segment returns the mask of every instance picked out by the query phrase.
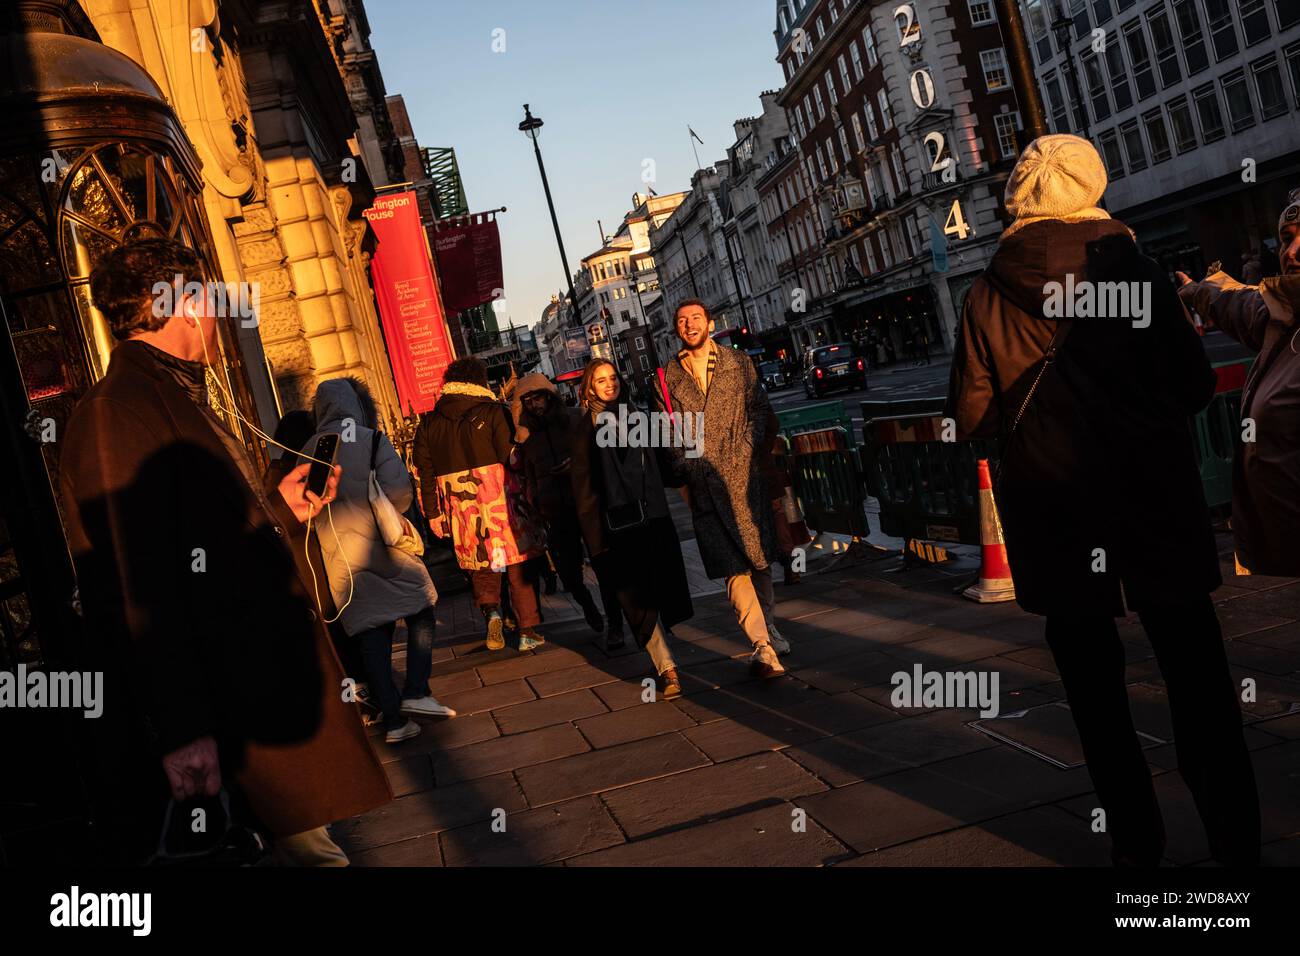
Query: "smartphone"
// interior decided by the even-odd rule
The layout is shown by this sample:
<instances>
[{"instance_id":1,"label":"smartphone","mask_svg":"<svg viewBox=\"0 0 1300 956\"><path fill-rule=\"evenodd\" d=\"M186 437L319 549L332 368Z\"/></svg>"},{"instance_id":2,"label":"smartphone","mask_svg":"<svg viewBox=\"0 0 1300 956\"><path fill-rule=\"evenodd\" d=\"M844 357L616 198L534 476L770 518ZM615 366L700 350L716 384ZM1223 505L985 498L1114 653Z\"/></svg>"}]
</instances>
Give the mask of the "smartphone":
<instances>
[{"instance_id":1,"label":"smartphone","mask_svg":"<svg viewBox=\"0 0 1300 956\"><path fill-rule=\"evenodd\" d=\"M307 490L318 497L323 497L336 459L340 437L339 433L326 433L319 438L312 456L316 461L312 462L307 479ZM329 461L328 465L320 463Z\"/></svg>"}]
</instances>

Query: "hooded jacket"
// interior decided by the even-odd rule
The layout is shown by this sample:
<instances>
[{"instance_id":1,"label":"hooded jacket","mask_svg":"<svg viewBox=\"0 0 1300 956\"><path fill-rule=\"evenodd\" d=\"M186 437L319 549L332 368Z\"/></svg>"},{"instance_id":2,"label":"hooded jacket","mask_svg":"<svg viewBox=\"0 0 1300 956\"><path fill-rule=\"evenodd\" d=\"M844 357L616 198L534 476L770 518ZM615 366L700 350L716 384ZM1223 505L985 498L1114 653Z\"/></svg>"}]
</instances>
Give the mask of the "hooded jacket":
<instances>
[{"instance_id":1,"label":"hooded jacket","mask_svg":"<svg viewBox=\"0 0 1300 956\"><path fill-rule=\"evenodd\" d=\"M424 416L415 436L414 461L420 477L422 501L426 514L432 521L445 514L449 520L455 554L462 569L472 571L489 569L499 571L542 554L545 544L538 517L525 497L522 478L509 464L515 436L509 406L495 399L488 390L448 382L433 410Z\"/></svg>"},{"instance_id":2,"label":"hooded jacket","mask_svg":"<svg viewBox=\"0 0 1300 956\"><path fill-rule=\"evenodd\" d=\"M549 527L559 523L572 523L576 528L577 516L568 463L571 456L572 437L583 415L579 409L567 407L560 400L555 385L544 375L532 373L521 378L515 390L512 409L517 427L518 453L529 499ZM524 409L522 400L525 395L541 391L552 395L551 406L543 417L536 416Z\"/></svg>"},{"instance_id":3,"label":"hooded jacket","mask_svg":"<svg viewBox=\"0 0 1300 956\"><path fill-rule=\"evenodd\" d=\"M973 285L965 303L952 364L947 411L964 437L1003 437L998 503L1019 604L1030 613L1085 611L1124 615L1124 597L1134 609L1213 590L1221 581L1211 525L1200 482L1189 419L1211 400L1216 380L1199 339L1163 270L1137 251L1127 227L1115 220L1042 220L1004 237L986 272ZM1071 320L1058 339L1058 359L1044 371L1026 404L1062 311ZM1089 310L1085 289L1106 304L1103 317ZM1006 440L1023 405L1020 423Z\"/></svg>"},{"instance_id":4,"label":"hooded jacket","mask_svg":"<svg viewBox=\"0 0 1300 956\"><path fill-rule=\"evenodd\" d=\"M437 593L421 558L388 547L381 538L368 496L368 481L374 429L367 425L371 420L351 383L343 378L320 383L313 402L318 432L301 450L310 455L320 436L331 431L342 434L336 462L343 467L337 497L329 513L314 522L335 605L342 609L340 621L350 636L419 612L437 602ZM407 511L415 493L409 473L386 435L380 434L376 463L377 482L399 513Z\"/></svg>"},{"instance_id":5,"label":"hooded jacket","mask_svg":"<svg viewBox=\"0 0 1300 956\"><path fill-rule=\"evenodd\" d=\"M1253 423L1253 441L1242 441L1246 426L1236 432L1233 462L1232 526L1239 565L1254 574L1300 576L1300 412L1300 326L1300 275L1270 277L1256 286L1241 285L1220 271L1202 281L1186 284L1178 291L1184 302L1243 345L1259 353L1248 374L1242 394L1241 421Z\"/></svg>"}]
</instances>

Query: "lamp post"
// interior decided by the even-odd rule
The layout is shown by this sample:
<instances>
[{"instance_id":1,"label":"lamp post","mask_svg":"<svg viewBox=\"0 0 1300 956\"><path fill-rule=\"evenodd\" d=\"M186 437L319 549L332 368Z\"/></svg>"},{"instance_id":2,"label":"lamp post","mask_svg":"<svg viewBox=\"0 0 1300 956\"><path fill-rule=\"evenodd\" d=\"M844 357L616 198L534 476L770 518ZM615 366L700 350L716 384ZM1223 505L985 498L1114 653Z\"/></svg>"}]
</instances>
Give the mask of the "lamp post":
<instances>
[{"instance_id":1,"label":"lamp post","mask_svg":"<svg viewBox=\"0 0 1300 956\"><path fill-rule=\"evenodd\" d=\"M1055 17L1049 25L1055 36L1058 48L1063 55L1069 95L1073 101L1072 105L1076 112L1076 119L1082 118L1081 132L1084 139L1090 139L1087 107L1083 100L1072 50L1070 48L1070 38L1072 23L1065 6L1065 0L1058 0Z\"/></svg>"},{"instance_id":2,"label":"lamp post","mask_svg":"<svg viewBox=\"0 0 1300 956\"><path fill-rule=\"evenodd\" d=\"M572 306L572 314L577 320L571 324L582 325L577 297L573 285L572 276L567 263L567 257L563 244L553 201L538 141L539 133L543 123L541 119L532 115L528 104L524 104L525 118L518 125L518 129L530 138L533 144L544 190L563 267Z\"/></svg>"}]
</instances>

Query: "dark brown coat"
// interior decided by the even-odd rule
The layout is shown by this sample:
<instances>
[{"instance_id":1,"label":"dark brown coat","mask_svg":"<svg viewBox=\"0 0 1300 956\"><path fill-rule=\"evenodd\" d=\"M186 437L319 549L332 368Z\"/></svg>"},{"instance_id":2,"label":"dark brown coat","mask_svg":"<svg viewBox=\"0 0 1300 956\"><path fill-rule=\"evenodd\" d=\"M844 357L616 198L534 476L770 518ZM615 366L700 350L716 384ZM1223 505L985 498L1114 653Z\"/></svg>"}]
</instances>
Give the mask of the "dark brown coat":
<instances>
[{"instance_id":1,"label":"dark brown coat","mask_svg":"<svg viewBox=\"0 0 1300 956\"><path fill-rule=\"evenodd\" d=\"M196 403L189 366L135 341L117 347L105 377L85 394L68 423L60 477L89 639L86 662L105 671L107 710L97 733L102 771L111 782L107 814L131 832L133 844L157 832L167 792L158 757L205 735L217 738L224 785L274 836L299 833L377 807L393 797L384 773L370 746L356 704L343 702L342 672L290 547L302 558L303 530L278 494L264 495L256 475L237 466L216 419Z\"/></svg>"},{"instance_id":2,"label":"dark brown coat","mask_svg":"<svg viewBox=\"0 0 1300 956\"><path fill-rule=\"evenodd\" d=\"M1199 476L1189 419L1212 398L1216 380L1196 332L1162 269L1138 252L1125 225L1111 220L1070 223L1050 219L1030 225L1002 241L987 271L973 285L965 303L952 363L947 414L955 417L960 437L1006 437L1028 396L1058 322L1044 314L1049 282L1144 282L1150 293L1149 325L1137 328L1128 317L1075 318L1060 339L1058 360L1043 374L1012 439L1004 443L997 501L1019 604L1034 614L1083 611L1124 615L1124 597L1135 610L1213 590L1221 581L1214 538Z\"/></svg>"}]
</instances>

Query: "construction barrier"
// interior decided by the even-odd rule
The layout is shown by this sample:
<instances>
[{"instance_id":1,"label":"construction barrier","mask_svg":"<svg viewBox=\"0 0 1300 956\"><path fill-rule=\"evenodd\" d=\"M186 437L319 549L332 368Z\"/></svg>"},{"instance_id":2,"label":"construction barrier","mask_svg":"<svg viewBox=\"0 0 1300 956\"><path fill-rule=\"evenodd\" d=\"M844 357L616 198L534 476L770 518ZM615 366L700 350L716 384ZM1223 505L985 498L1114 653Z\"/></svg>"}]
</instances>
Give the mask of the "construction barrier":
<instances>
[{"instance_id":1,"label":"construction barrier","mask_svg":"<svg viewBox=\"0 0 1300 956\"><path fill-rule=\"evenodd\" d=\"M788 462L794 492L801 505L807 526L814 531L837 533L863 538L868 534L864 488L856 456L851 447L851 432L847 428L836 426L815 431L801 432L789 436L790 455Z\"/></svg>"},{"instance_id":2,"label":"construction barrier","mask_svg":"<svg viewBox=\"0 0 1300 956\"><path fill-rule=\"evenodd\" d=\"M981 544L977 463L978 458L998 459L995 440L944 441L944 419L935 413L876 418L864 423L861 463L868 493L879 499L881 532L899 538L973 544Z\"/></svg>"},{"instance_id":3,"label":"construction barrier","mask_svg":"<svg viewBox=\"0 0 1300 956\"><path fill-rule=\"evenodd\" d=\"M778 412L779 431L786 436L838 427L846 432L849 448L856 447L852 429L852 422L845 409L842 401L826 401Z\"/></svg>"},{"instance_id":4,"label":"construction barrier","mask_svg":"<svg viewBox=\"0 0 1300 956\"><path fill-rule=\"evenodd\" d=\"M1242 429L1240 406L1242 388L1252 360L1241 359L1214 364L1217 380L1215 395L1209 405L1193 419L1193 428L1199 471L1207 503L1211 508L1229 504L1231 500L1232 463L1235 445Z\"/></svg>"}]
</instances>

